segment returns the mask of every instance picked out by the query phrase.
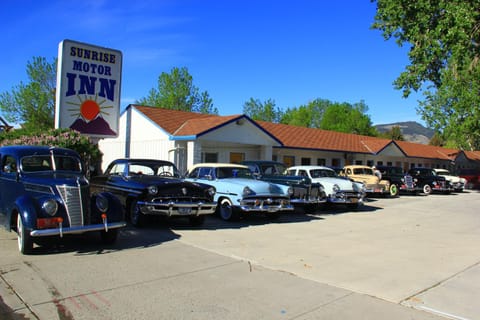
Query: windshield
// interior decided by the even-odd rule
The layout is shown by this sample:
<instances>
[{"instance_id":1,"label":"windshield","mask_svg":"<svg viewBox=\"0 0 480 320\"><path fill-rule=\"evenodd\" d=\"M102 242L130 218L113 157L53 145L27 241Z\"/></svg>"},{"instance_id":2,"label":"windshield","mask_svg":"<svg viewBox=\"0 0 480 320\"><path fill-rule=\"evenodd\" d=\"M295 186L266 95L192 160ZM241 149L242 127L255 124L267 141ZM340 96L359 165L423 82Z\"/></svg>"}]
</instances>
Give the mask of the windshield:
<instances>
[{"instance_id":1,"label":"windshield","mask_svg":"<svg viewBox=\"0 0 480 320\"><path fill-rule=\"evenodd\" d=\"M51 171L68 171L81 172L81 163L77 158L69 156L59 156L55 155L53 158L55 162L52 162L52 157L49 155L34 155L32 156L26 156L21 159L21 165L23 172L28 172Z\"/></svg>"},{"instance_id":2,"label":"windshield","mask_svg":"<svg viewBox=\"0 0 480 320\"><path fill-rule=\"evenodd\" d=\"M335 171L327 169L313 169L309 171L312 178L327 177L337 177L337 175Z\"/></svg>"},{"instance_id":3,"label":"windshield","mask_svg":"<svg viewBox=\"0 0 480 320\"><path fill-rule=\"evenodd\" d=\"M118 174L120 175L125 174L129 176L142 175L174 177L179 177L179 173L176 167L173 163L165 162L159 162L151 161L153 162L141 161L137 162L133 161L125 164L125 162L117 163L110 169L109 174Z\"/></svg>"},{"instance_id":4,"label":"windshield","mask_svg":"<svg viewBox=\"0 0 480 320\"><path fill-rule=\"evenodd\" d=\"M251 171L247 168L235 167L221 167L216 169L216 176L218 179L229 178L247 178L252 179L254 178Z\"/></svg>"},{"instance_id":5,"label":"windshield","mask_svg":"<svg viewBox=\"0 0 480 320\"><path fill-rule=\"evenodd\" d=\"M354 174L359 175L365 174L366 175L373 175L373 170L369 168L354 168L353 171Z\"/></svg>"},{"instance_id":6,"label":"windshield","mask_svg":"<svg viewBox=\"0 0 480 320\"><path fill-rule=\"evenodd\" d=\"M260 165L262 174L269 175L281 175L285 173L286 169L287 168L283 165L278 163L273 163L275 164L264 164Z\"/></svg>"}]
</instances>

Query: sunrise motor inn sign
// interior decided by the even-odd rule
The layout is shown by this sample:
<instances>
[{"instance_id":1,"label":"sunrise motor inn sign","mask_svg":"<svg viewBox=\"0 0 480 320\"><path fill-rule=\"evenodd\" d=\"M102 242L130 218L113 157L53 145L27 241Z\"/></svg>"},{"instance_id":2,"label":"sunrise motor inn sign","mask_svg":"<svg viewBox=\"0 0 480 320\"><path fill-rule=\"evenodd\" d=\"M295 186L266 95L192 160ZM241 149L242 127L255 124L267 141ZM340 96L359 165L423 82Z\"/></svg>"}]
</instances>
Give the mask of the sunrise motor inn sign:
<instances>
[{"instance_id":1,"label":"sunrise motor inn sign","mask_svg":"<svg viewBox=\"0 0 480 320\"><path fill-rule=\"evenodd\" d=\"M59 44L55 123L56 128L71 128L91 137L102 138L117 137L120 107L120 96L122 61L122 55L121 51L101 47L69 40L64 40Z\"/></svg>"}]
</instances>

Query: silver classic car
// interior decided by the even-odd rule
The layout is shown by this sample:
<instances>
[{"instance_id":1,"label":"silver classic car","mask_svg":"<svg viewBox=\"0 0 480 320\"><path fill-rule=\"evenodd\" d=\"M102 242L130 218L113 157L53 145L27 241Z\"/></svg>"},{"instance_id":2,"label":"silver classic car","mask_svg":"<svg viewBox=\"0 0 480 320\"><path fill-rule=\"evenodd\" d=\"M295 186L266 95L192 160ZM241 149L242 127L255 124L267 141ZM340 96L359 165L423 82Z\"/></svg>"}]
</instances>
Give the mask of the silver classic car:
<instances>
[{"instance_id":1,"label":"silver classic car","mask_svg":"<svg viewBox=\"0 0 480 320\"><path fill-rule=\"evenodd\" d=\"M78 234L88 232L98 231L103 241L107 243L112 243L116 240L118 228L125 227L124 213L118 199L109 192L90 192L90 185L84 174L85 170L79 155L74 151L69 149L41 146L6 146L0 148L1 165L0 172L0 222L9 230L17 231L19 252L26 254L31 253L34 243L42 237L61 237L68 234Z\"/></svg>"},{"instance_id":2,"label":"silver classic car","mask_svg":"<svg viewBox=\"0 0 480 320\"><path fill-rule=\"evenodd\" d=\"M205 163L194 165L189 171L185 179L194 182L202 182L216 187L215 201L218 203L217 212L223 220L231 220L237 218L240 214L255 213L264 213L271 217L277 217L280 212L293 211L293 206L290 202L290 195L294 192L292 188L288 186L275 184L255 179L248 166L234 164L218 163Z\"/></svg>"}]
</instances>

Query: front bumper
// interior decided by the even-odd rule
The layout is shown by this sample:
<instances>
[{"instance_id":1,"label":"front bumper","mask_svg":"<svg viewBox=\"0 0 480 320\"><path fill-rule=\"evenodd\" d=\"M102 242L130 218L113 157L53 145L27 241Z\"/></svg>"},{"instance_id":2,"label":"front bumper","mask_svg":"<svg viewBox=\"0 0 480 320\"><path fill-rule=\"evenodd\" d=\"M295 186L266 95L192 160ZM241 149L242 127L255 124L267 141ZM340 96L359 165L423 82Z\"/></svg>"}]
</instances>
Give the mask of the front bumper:
<instances>
[{"instance_id":1,"label":"front bumper","mask_svg":"<svg viewBox=\"0 0 480 320\"><path fill-rule=\"evenodd\" d=\"M368 194L388 194L389 192L389 187L388 185L376 184L368 184L364 186L366 187L365 192Z\"/></svg>"},{"instance_id":2,"label":"front bumper","mask_svg":"<svg viewBox=\"0 0 480 320\"><path fill-rule=\"evenodd\" d=\"M212 214L216 211L217 203L215 202L208 202L210 203L202 202L195 203L189 202L152 202L138 201L137 204L139 207L141 212L146 215L152 215L169 216L167 217L176 216L195 216Z\"/></svg>"},{"instance_id":3,"label":"front bumper","mask_svg":"<svg viewBox=\"0 0 480 320\"><path fill-rule=\"evenodd\" d=\"M289 200L285 199L278 199L266 198L264 199L244 199L240 201L240 205L235 207L239 209L243 212L268 212L272 213L288 211L293 211L294 207Z\"/></svg>"},{"instance_id":4,"label":"front bumper","mask_svg":"<svg viewBox=\"0 0 480 320\"><path fill-rule=\"evenodd\" d=\"M65 234L80 234L88 232L99 231L104 231L108 232L108 230L114 229L121 228L126 226L126 222L113 222L111 223L107 223L88 225L72 227L68 227L64 228L60 226L57 228L44 229L40 229L34 230L30 232L30 236L34 237L53 236L57 235L62 236Z\"/></svg>"},{"instance_id":5,"label":"front bumper","mask_svg":"<svg viewBox=\"0 0 480 320\"><path fill-rule=\"evenodd\" d=\"M348 204L363 203L363 195L360 193L351 192L345 191L340 191L334 194L330 194L327 199L327 202L331 203L344 204Z\"/></svg>"}]
</instances>

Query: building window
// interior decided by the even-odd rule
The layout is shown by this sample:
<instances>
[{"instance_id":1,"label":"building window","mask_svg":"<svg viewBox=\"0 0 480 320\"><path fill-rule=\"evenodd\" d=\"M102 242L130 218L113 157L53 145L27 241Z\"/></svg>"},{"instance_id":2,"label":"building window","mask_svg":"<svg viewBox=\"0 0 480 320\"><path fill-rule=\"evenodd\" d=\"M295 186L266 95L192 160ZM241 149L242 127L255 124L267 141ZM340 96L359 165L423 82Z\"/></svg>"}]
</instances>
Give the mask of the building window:
<instances>
[{"instance_id":1,"label":"building window","mask_svg":"<svg viewBox=\"0 0 480 320\"><path fill-rule=\"evenodd\" d=\"M218 161L218 153L210 153L206 152L202 154L202 162L215 163L219 162Z\"/></svg>"},{"instance_id":2,"label":"building window","mask_svg":"<svg viewBox=\"0 0 480 320\"><path fill-rule=\"evenodd\" d=\"M372 166L374 165L374 161L372 160L367 160L367 164L366 165L371 167Z\"/></svg>"},{"instance_id":3,"label":"building window","mask_svg":"<svg viewBox=\"0 0 480 320\"><path fill-rule=\"evenodd\" d=\"M295 157L293 156L284 156L283 159L283 163L286 165L284 166L290 167L295 165Z\"/></svg>"},{"instance_id":4,"label":"building window","mask_svg":"<svg viewBox=\"0 0 480 320\"><path fill-rule=\"evenodd\" d=\"M337 158L333 158L331 163L333 167L341 167L341 159Z\"/></svg>"},{"instance_id":5,"label":"building window","mask_svg":"<svg viewBox=\"0 0 480 320\"><path fill-rule=\"evenodd\" d=\"M318 158L317 161L317 165L321 166L325 166L326 164L326 159L322 158Z\"/></svg>"},{"instance_id":6,"label":"building window","mask_svg":"<svg viewBox=\"0 0 480 320\"><path fill-rule=\"evenodd\" d=\"M377 165L379 166L383 166L383 161L377 161ZM391 163L390 161L390 165L391 167Z\"/></svg>"},{"instance_id":7,"label":"building window","mask_svg":"<svg viewBox=\"0 0 480 320\"><path fill-rule=\"evenodd\" d=\"M303 158L302 156L301 161L301 165L310 165L311 163L311 159L309 158Z\"/></svg>"},{"instance_id":8,"label":"building window","mask_svg":"<svg viewBox=\"0 0 480 320\"><path fill-rule=\"evenodd\" d=\"M276 159L278 159L277 155L272 155L272 161L273 161L277 162L278 160Z\"/></svg>"},{"instance_id":9,"label":"building window","mask_svg":"<svg viewBox=\"0 0 480 320\"><path fill-rule=\"evenodd\" d=\"M354 164L357 165L362 165L363 164L362 160L355 160Z\"/></svg>"}]
</instances>

